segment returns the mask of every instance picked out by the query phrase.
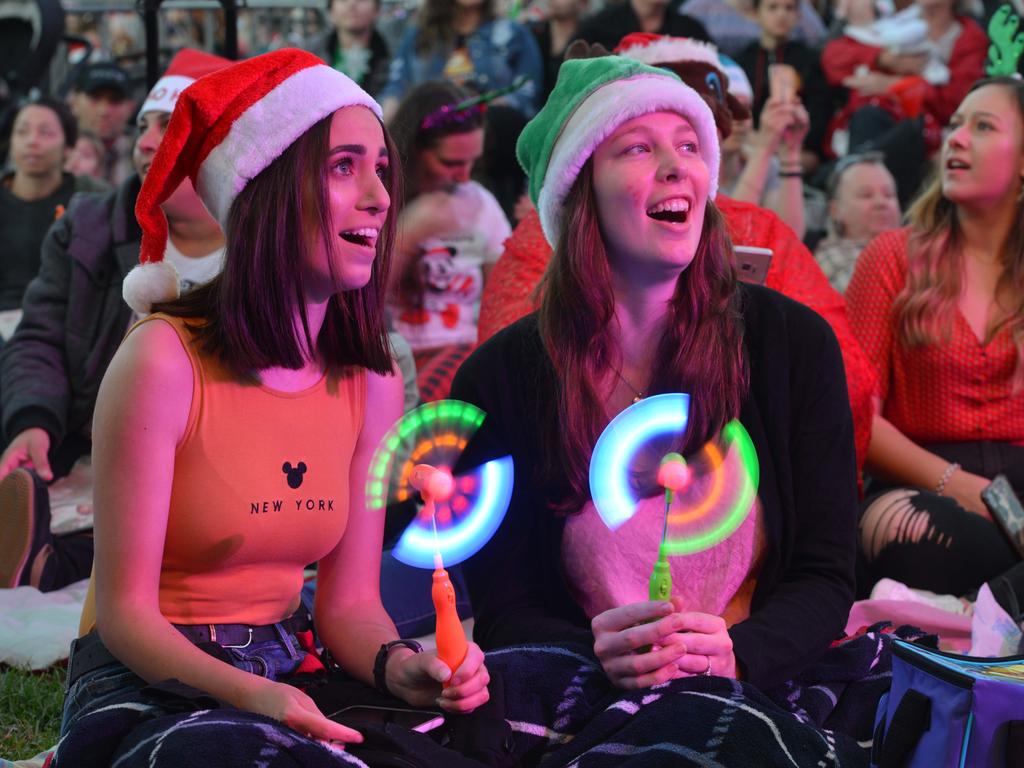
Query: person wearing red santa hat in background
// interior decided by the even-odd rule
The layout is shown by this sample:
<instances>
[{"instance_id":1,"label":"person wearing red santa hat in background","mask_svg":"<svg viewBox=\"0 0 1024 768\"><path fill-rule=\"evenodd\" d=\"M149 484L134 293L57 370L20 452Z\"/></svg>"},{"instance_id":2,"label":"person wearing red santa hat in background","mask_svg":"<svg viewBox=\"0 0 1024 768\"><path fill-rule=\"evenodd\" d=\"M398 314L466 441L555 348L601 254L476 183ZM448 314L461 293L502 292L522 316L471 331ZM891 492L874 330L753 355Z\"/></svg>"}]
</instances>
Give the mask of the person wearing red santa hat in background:
<instances>
[{"instance_id":1,"label":"person wearing red santa hat in background","mask_svg":"<svg viewBox=\"0 0 1024 768\"><path fill-rule=\"evenodd\" d=\"M736 201L719 193L714 202L724 217L734 245L768 248L774 251L764 284L815 310L828 321L838 339L843 356L854 423L858 468L863 466L871 431L874 374L850 327L843 297L830 286L818 263L796 235L775 213L754 204ZM481 299L478 327L480 344L505 327L537 309L540 299L536 291L551 256L551 247L544 238L537 212L532 210L518 224L494 267ZM668 68L702 96L712 110L721 141L730 135L734 121L748 119L749 111L729 91L727 78L713 45L695 40L634 32L621 40L614 53L652 65ZM571 50L567 57L585 55L587 51Z\"/></svg>"},{"instance_id":2,"label":"person wearing red santa hat in background","mask_svg":"<svg viewBox=\"0 0 1024 768\"><path fill-rule=\"evenodd\" d=\"M396 152L383 127L379 104L348 78L305 51L283 49L241 62L199 80L182 93L135 205L142 232L141 262L124 281L124 298L145 318L130 330L102 381L93 426L97 556L82 628L92 629L73 646L62 736L53 765L71 764L109 717L111 697L127 708L150 700L142 689L170 678L239 709L180 714L165 699L157 756L145 726L118 741L150 765L190 765L199 738L220 746L217 764L329 765L338 759L318 741L360 742L360 733L325 717L309 695L287 682L289 675L323 669L308 632L314 619L319 641L346 673L410 704L467 713L488 700L487 672L475 643L457 670L399 636L380 601L379 582L384 516L366 512L364 486L371 454L402 411L402 383L390 354L383 305L395 225ZM188 176L227 236L224 269L210 282L178 296L178 276L166 256L167 222L160 207ZM299 602L304 565L318 562L318 584L312 618Z\"/></svg>"},{"instance_id":3,"label":"person wearing red santa hat in background","mask_svg":"<svg viewBox=\"0 0 1024 768\"><path fill-rule=\"evenodd\" d=\"M141 231L133 216L136 197L160 143L179 93L201 76L231 64L227 59L187 48L178 53L143 102L137 118L138 132L132 155L136 173L110 193L77 194L43 241L40 271L28 287L23 302L23 319L0 356L3 433L9 440L0 459L0 527L5 533L0 546L0 587L32 586L47 592L87 577L92 564L90 431L97 390L104 373L134 315L121 297L121 281L138 261ZM207 281L219 271L223 257L223 234L186 179L162 206L170 224L166 249L184 287ZM57 480L51 509L48 485Z\"/></svg>"}]
</instances>

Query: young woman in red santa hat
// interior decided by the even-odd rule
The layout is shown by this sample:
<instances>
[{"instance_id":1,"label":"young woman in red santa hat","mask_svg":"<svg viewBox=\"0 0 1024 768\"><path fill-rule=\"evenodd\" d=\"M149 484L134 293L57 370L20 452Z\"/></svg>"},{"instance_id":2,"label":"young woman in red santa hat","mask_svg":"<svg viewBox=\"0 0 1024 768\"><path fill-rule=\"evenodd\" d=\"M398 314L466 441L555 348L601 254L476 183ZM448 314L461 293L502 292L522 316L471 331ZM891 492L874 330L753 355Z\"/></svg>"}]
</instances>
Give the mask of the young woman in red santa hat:
<instances>
[{"instance_id":1,"label":"young woman in red santa hat","mask_svg":"<svg viewBox=\"0 0 1024 768\"><path fill-rule=\"evenodd\" d=\"M488 677L479 648L471 644L465 663L452 671L432 653L395 642L399 635L380 602L378 579L384 518L365 512L363 490L370 455L402 409L402 378L395 373L381 310L394 225L395 151L381 123L379 105L348 78L301 51L279 50L207 76L183 92L139 196L136 212L143 230L141 265L125 280L125 300L146 317L130 331L107 372L98 399L93 431L96 486L95 631L76 642L57 764L83 764L84 734L104 729L105 705L139 706L145 685L173 679L242 711L269 717L291 728L239 713L223 733L246 749L255 743L266 765L285 751L301 763L330 764L329 756L313 740L358 742L361 734L325 717L306 693L284 681L292 674L319 668L305 635L310 618L300 605L303 567L318 561L319 581L313 615L319 640L348 674L414 705L436 705L449 712L469 712L487 700ZM163 259L167 224L158 206L187 175L226 234L225 269L214 281L179 298L173 269ZM184 716L174 714L161 729L161 760L189 748L195 736L174 740ZM120 747L147 744L138 727Z\"/></svg>"}]
</instances>

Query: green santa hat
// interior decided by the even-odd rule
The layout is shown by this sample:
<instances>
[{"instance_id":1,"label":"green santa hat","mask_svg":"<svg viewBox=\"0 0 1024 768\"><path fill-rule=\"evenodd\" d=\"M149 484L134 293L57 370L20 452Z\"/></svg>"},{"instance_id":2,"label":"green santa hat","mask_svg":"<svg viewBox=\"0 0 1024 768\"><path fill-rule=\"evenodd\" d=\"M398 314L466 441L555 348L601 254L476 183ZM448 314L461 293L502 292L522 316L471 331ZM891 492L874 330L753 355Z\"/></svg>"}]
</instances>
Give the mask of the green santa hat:
<instances>
[{"instance_id":1,"label":"green santa hat","mask_svg":"<svg viewBox=\"0 0 1024 768\"><path fill-rule=\"evenodd\" d=\"M670 71L653 67L619 56L602 56L594 58L569 59L561 65L556 85L544 107L524 128L517 143L517 158L529 177L529 194L537 208L544 233L549 243L556 244L562 228L564 200L584 165L599 145L623 123L646 114L665 111L677 112L687 118L697 134L701 156L710 172L709 199L713 199L717 191L720 157L717 130L712 113L702 97Z\"/></svg>"}]
</instances>

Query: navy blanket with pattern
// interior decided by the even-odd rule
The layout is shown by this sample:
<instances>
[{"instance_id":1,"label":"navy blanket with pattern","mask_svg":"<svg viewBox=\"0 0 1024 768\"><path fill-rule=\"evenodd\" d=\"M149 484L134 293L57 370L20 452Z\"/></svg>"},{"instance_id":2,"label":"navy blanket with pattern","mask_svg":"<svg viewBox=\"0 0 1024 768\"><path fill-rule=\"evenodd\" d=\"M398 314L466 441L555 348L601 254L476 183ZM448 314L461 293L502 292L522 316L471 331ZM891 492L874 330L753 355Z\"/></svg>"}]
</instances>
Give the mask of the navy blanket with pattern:
<instances>
[{"instance_id":1,"label":"navy blanket with pattern","mask_svg":"<svg viewBox=\"0 0 1024 768\"><path fill-rule=\"evenodd\" d=\"M495 757L504 765L582 768L669 766L834 766L841 768L867 765L872 723L877 701L890 684L890 641L883 627L876 627L831 649L798 679L765 693L743 683L718 677L694 677L633 693L613 689L590 652L554 646L523 646L488 653L487 667L503 680L505 714L514 735L505 746L512 751ZM228 708L171 713L137 697L83 717L58 746L51 768L102 766L168 768L184 765L277 768L288 766L360 766L376 764L370 754L354 748L348 753L330 750L266 718ZM414 754L420 745L426 745L409 765L468 766L495 765L495 759L471 760L443 750L418 733L408 746ZM895 634L906 639L921 639L921 633L902 629Z\"/></svg>"}]
</instances>

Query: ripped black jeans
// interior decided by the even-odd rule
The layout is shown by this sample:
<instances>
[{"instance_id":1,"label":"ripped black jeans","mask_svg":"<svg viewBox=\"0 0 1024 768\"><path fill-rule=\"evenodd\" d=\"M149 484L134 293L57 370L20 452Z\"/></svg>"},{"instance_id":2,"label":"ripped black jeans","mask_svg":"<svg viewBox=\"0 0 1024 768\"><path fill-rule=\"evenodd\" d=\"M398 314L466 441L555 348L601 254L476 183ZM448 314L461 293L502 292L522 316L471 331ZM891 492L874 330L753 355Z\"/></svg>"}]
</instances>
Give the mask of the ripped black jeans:
<instances>
[{"instance_id":1,"label":"ripped black jeans","mask_svg":"<svg viewBox=\"0 0 1024 768\"><path fill-rule=\"evenodd\" d=\"M858 597L867 597L873 585L882 578L891 578L912 587L942 594L969 595L986 582L999 576L1021 562L1019 556L997 525L964 509L953 498L937 495L929 489L899 487L870 480L861 510L859 530ZM929 444L927 449L951 462L958 462L965 471L989 478L1001 473L1006 475L1018 496L1024 497L1024 447L992 442Z\"/></svg>"}]
</instances>

